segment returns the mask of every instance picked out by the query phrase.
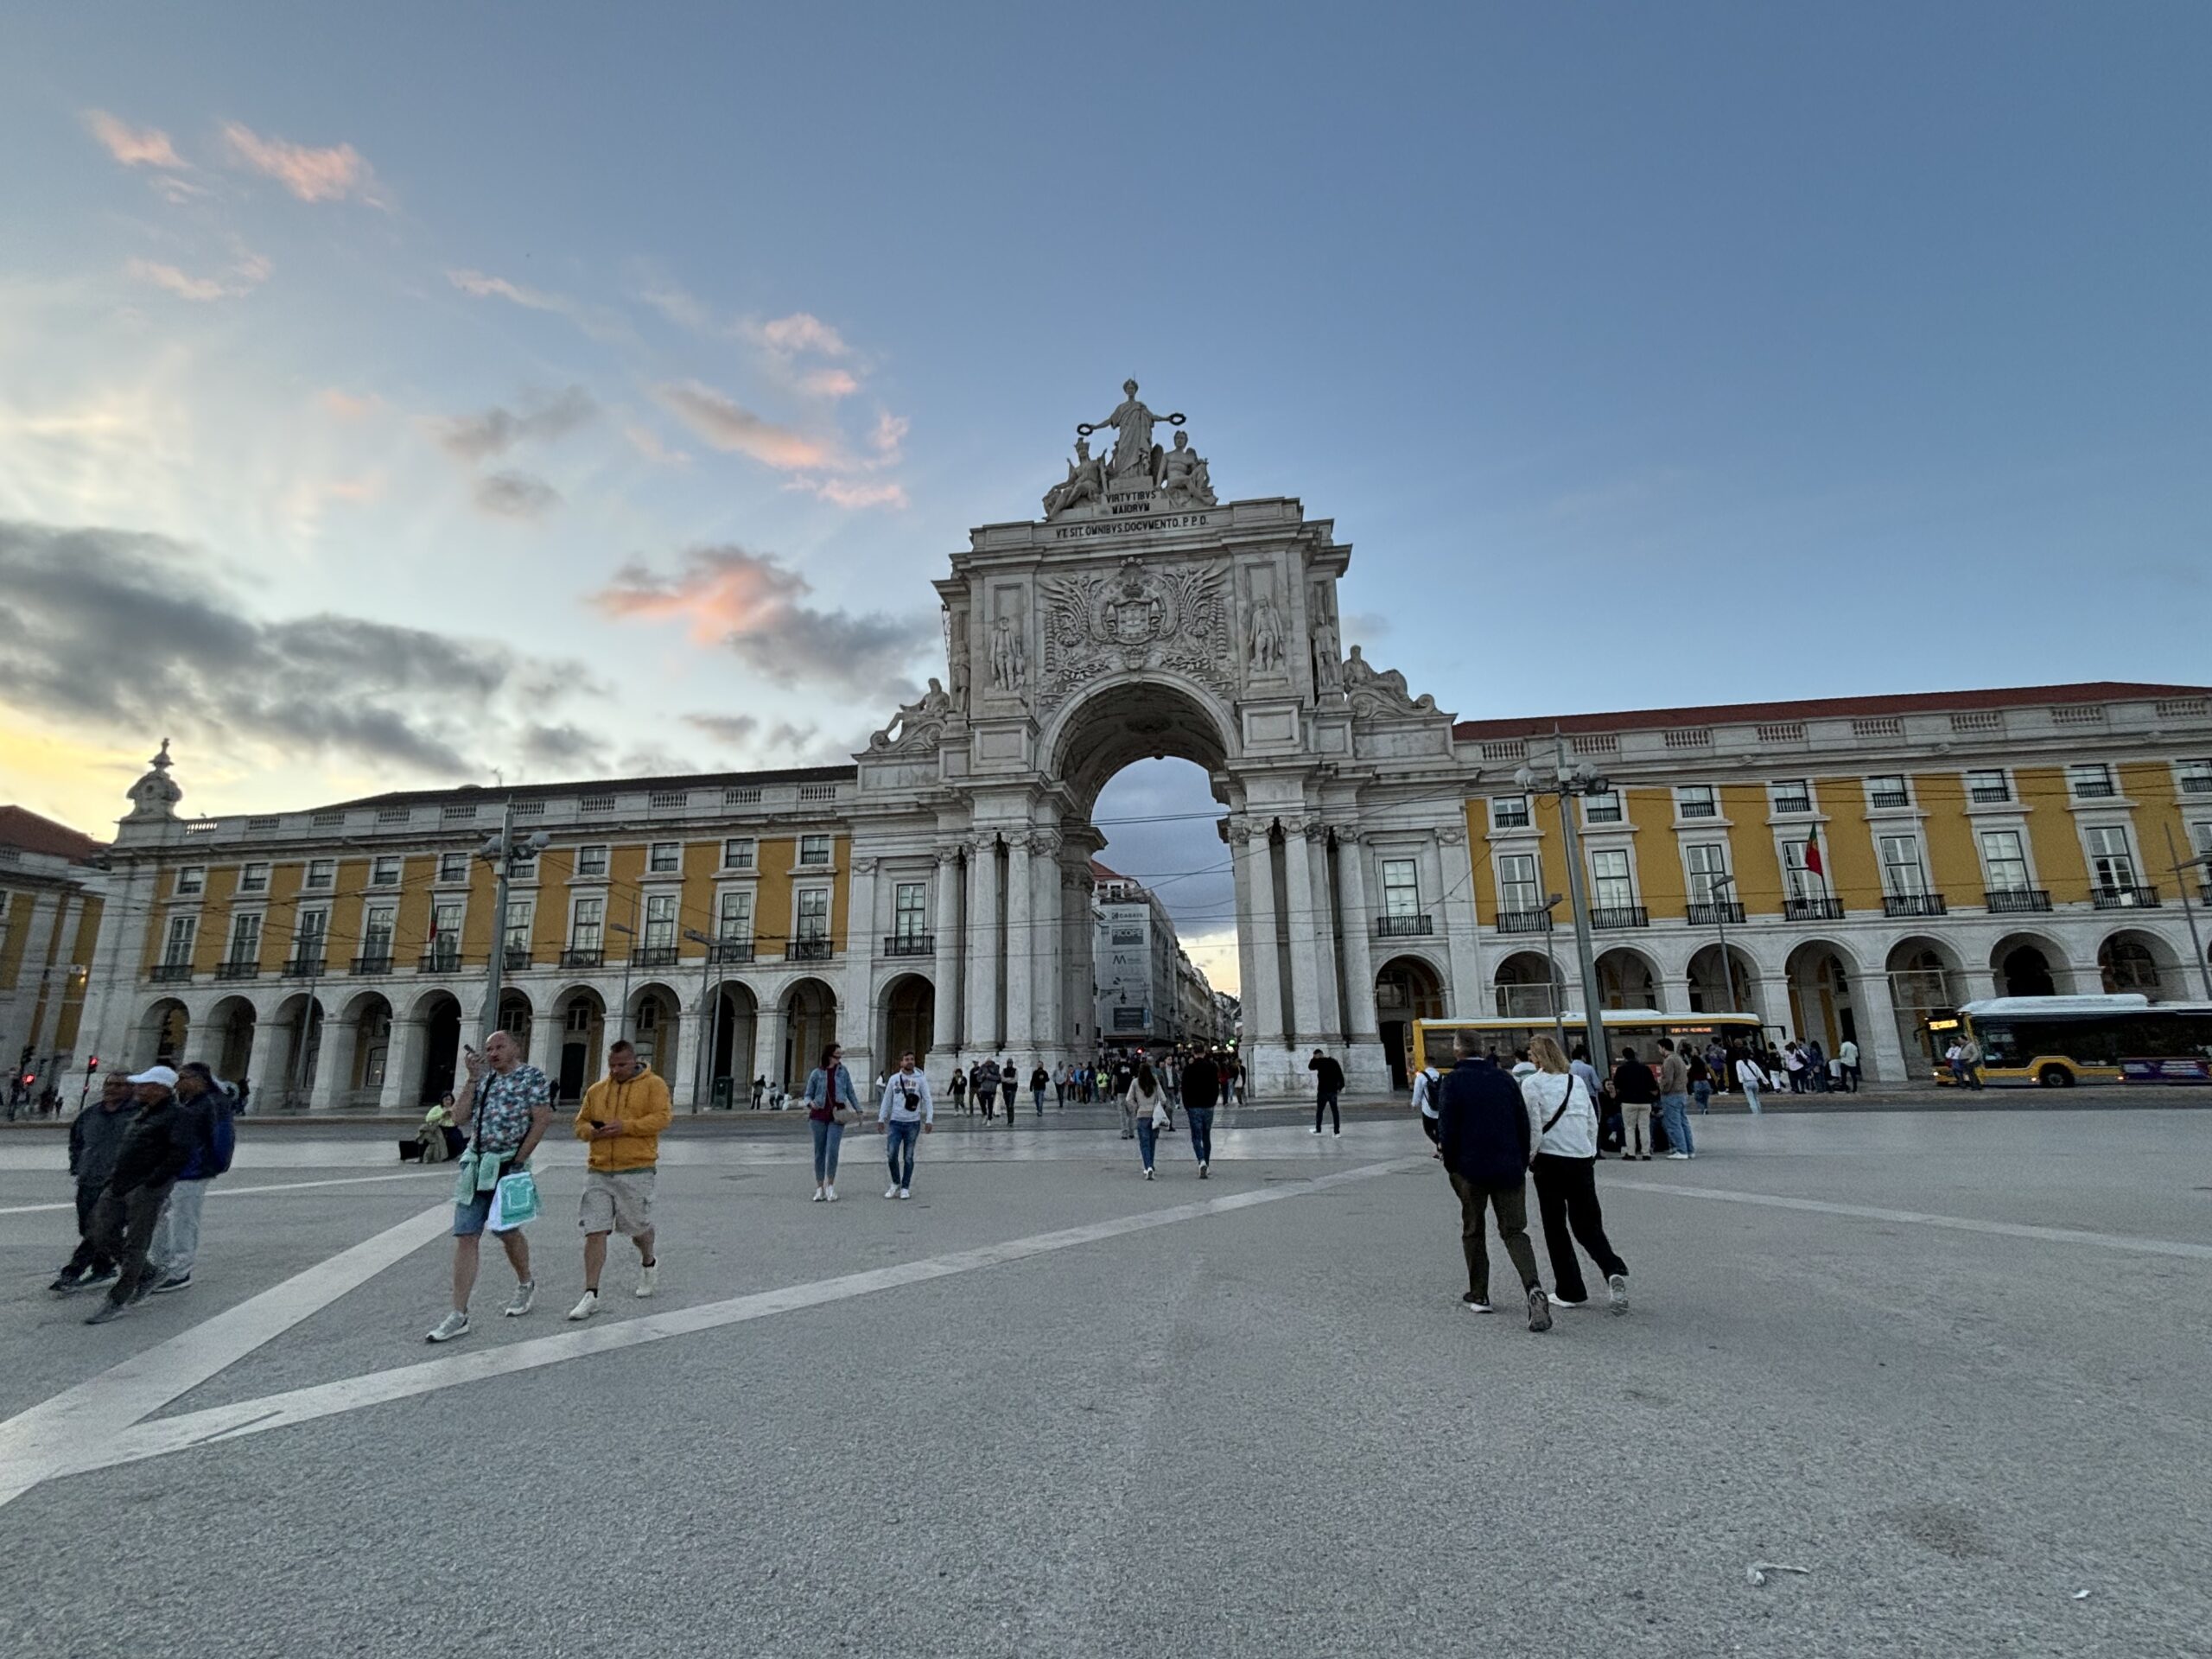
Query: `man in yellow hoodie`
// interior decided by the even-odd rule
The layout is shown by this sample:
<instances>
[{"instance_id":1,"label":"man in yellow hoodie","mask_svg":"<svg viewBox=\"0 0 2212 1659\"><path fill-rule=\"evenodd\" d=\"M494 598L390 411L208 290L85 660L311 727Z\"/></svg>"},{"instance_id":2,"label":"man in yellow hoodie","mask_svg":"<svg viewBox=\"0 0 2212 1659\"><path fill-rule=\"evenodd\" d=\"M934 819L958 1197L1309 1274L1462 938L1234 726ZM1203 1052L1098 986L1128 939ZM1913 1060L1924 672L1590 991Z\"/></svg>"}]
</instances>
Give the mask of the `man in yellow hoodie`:
<instances>
[{"instance_id":1,"label":"man in yellow hoodie","mask_svg":"<svg viewBox=\"0 0 2212 1659\"><path fill-rule=\"evenodd\" d=\"M589 1144L588 1175L581 1205L580 1223L585 1233L583 1296L567 1316L572 1322L589 1319L599 1310L599 1283L611 1231L619 1230L633 1241L641 1262L637 1295L650 1298L657 1287L657 1261L652 1211L659 1136L671 1121L671 1097L665 1082L640 1063L632 1043L621 1039L609 1049L607 1076L589 1086L575 1122L575 1135Z\"/></svg>"}]
</instances>

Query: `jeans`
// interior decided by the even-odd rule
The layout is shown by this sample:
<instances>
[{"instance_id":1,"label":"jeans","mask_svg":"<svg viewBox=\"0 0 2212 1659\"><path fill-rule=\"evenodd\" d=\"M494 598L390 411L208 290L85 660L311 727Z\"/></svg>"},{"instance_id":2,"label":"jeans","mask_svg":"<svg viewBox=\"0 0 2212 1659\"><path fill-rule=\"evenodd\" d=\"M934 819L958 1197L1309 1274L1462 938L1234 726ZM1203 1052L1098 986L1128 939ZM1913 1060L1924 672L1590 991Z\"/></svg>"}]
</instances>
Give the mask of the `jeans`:
<instances>
[{"instance_id":1,"label":"jeans","mask_svg":"<svg viewBox=\"0 0 2212 1659\"><path fill-rule=\"evenodd\" d=\"M1741 1082L1740 1086L1745 1096L1746 1103L1751 1115L1762 1116L1760 1088L1758 1083L1746 1079Z\"/></svg>"},{"instance_id":2,"label":"jeans","mask_svg":"<svg viewBox=\"0 0 2212 1659\"><path fill-rule=\"evenodd\" d=\"M158 1266L164 1279L189 1274L195 1262L200 1236L202 1206L209 1182L207 1179L175 1181L149 1246L149 1259Z\"/></svg>"},{"instance_id":3,"label":"jeans","mask_svg":"<svg viewBox=\"0 0 2212 1659\"><path fill-rule=\"evenodd\" d=\"M1594 1181L1594 1160L1540 1153L1532 1167L1547 1250L1554 1272L1555 1294L1568 1301L1584 1301L1587 1294L1573 1241L1579 1241L1603 1276L1627 1274L1626 1266L1607 1240Z\"/></svg>"},{"instance_id":4,"label":"jeans","mask_svg":"<svg viewBox=\"0 0 2212 1659\"><path fill-rule=\"evenodd\" d=\"M1210 1164L1212 1123L1215 1108L1185 1106L1185 1113L1195 1157L1202 1164Z\"/></svg>"},{"instance_id":5,"label":"jeans","mask_svg":"<svg viewBox=\"0 0 2212 1659\"><path fill-rule=\"evenodd\" d=\"M1315 1132L1319 1132L1325 1113L1331 1118L1333 1129L1340 1133L1341 1122L1338 1109L1338 1094L1336 1090L1322 1090L1317 1098Z\"/></svg>"},{"instance_id":6,"label":"jeans","mask_svg":"<svg viewBox=\"0 0 2212 1659\"><path fill-rule=\"evenodd\" d=\"M1136 1119L1135 1133L1137 1140L1143 1167L1149 1172L1154 1164L1155 1140L1157 1132L1147 1114L1140 1114Z\"/></svg>"},{"instance_id":7,"label":"jeans","mask_svg":"<svg viewBox=\"0 0 2212 1659\"><path fill-rule=\"evenodd\" d=\"M1649 1103L1623 1103L1622 1157L1625 1159L1649 1156L1651 1147L1649 1128L1652 1109Z\"/></svg>"},{"instance_id":8,"label":"jeans","mask_svg":"<svg viewBox=\"0 0 2212 1659\"><path fill-rule=\"evenodd\" d=\"M1009 1080L1002 1085L1001 1096L1004 1113L1009 1123L1014 1116L1018 1099L1018 1084Z\"/></svg>"},{"instance_id":9,"label":"jeans","mask_svg":"<svg viewBox=\"0 0 2212 1659\"><path fill-rule=\"evenodd\" d=\"M118 1193L111 1186L103 1191L94 1212L95 1243L117 1263L120 1275L110 1293L110 1299L119 1305L129 1300L142 1281L151 1281L156 1274L148 1259L149 1248L170 1191L170 1183L139 1186L126 1193Z\"/></svg>"},{"instance_id":10,"label":"jeans","mask_svg":"<svg viewBox=\"0 0 2212 1659\"><path fill-rule=\"evenodd\" d=\"M887 1126L887 1154L891 1180L902 1190L912 1186L917 1147L921 1126L918 1120L905 1121L891 1120Z\"/></svg>"},{"instance_id":11,"label":"jeans","mask_svg":"<svg viewBox=\"0 0 2212 1659\"><path fill-rule=\"evenodd\" d=\"M115 1261L101 1246L96 1236L94 1214L101 1190L99 1185L79 1185L76 1190L76 1206L80 1240L63 1271L66 1276L79 1277L89 1271L98 1277L114 1270Z\"/></svg>"},{"instance_id":12,"label":"jeans","mask_svg":"<svg viewBox=\"0 0 2212 1659\"><path fill-rule=\"evenodd\" d=\"M1709 1114L1713 1085L1709 1081L1700 1080L1691 1085L1698 1112Z\"/></svg>"},{"instance_id":13,"label":"jeans","mask_svg":"<svg viewBox=\"0 0 2212 1659\"><path fill-rule=\"evenodd\" d=\"M813 1144L814 1168L817 1186L834 1183L836 1176L841 1143L845 1126L836 1122L810 1120Z\"/></svg>"},{"instance_id":14,"label":"jeans","mask_svg":"<svg viewBox=\"0 0 2212 1659\"><path fill-rule=\"evenodd\" d=\"M1662 1095L1660 1103L1665 1130L1672 1151L1694 1154L1694 1145L1688 1120L1688 1096L1681 1094Z\"/></svg>"},{"instance_id":15,"label":"jeans","mask_svg":"<svg viewBox=\"0 0 2212 1659\"><path fill-rule=\"evenodd\" d=\"M1534 1291L1541 1287L1535 1255L1527 1231L1526 1183L1496 1188L1477 1186L1454 1172L1449 1178L1461 1205L1463 1250L1469 1278L1469 1289L1478 1301L1489 1304L1489 1268L1484 1235L1484 1208L1494 1210L1501 1240L1526 1290Z\"/></svg>"},{"instance_id":16,"label":"jeans","mask_svg":"<svg viewBox=\"0 0 2212 1659\"><path fill-rule=\"evenodd\" d=\"M1044 1116L1044 1090L1040 1088L1034 1088L1033 1091L1035 1113L1039 1117Z\"/></svg>"}]
</instances>

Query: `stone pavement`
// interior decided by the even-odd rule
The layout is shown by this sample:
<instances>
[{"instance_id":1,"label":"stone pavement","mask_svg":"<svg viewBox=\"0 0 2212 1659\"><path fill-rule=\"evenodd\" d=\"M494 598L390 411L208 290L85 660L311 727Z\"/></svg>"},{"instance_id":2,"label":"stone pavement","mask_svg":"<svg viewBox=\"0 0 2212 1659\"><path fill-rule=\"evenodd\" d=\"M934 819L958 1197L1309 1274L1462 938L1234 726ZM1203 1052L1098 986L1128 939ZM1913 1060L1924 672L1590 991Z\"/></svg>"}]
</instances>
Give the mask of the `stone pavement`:
<instances>
[{"instance_id":1,"label":"stone pavement","mask_svg":"<svg viewBox=\"0 0 2212 1659\"><path fill-rule=\"evenodd\" d=\"M950 1130L925 1141L913 1202L884 1202L873 1135L853 1138L836 1207L808 1204L803 1126L671 1140L662 1176L663 1295L632 1298L634 1256L617 1243L599 1321L563 1322L580 1281L573 1214L580 1148L556 1144L533 1315L499 1319L511 1279L490 1249L472 1336L443 1350L420 1342L444 1304L446 1169L400 1170L383 1135L251 1137L208 1205L199 1283L98 1330L43 1291L72 1223L55 1147L12 1137L0 1150L0 1651L13 1655L397 1655L501 1644L533 1653L1035 1655L2174 1653L2205 1651L2212 1433L2202 1410L2212 1114L2102 1108L2064 1111L1724 1116L1700 1121L1700 1160L1602 1167L1608 1224L1633 1269L1632 1313L1562 1313L1550 1334L1462 1312L1455 1206L1403 1118L1361 1116L1339 1140L1261 1115L1219 1135L1214 1179L1199 1184L1179 1136L1148 1185L1111 1128ZM1759 1560L1810 1569L1748 1584Z\"/></svg>"}]
</instances>

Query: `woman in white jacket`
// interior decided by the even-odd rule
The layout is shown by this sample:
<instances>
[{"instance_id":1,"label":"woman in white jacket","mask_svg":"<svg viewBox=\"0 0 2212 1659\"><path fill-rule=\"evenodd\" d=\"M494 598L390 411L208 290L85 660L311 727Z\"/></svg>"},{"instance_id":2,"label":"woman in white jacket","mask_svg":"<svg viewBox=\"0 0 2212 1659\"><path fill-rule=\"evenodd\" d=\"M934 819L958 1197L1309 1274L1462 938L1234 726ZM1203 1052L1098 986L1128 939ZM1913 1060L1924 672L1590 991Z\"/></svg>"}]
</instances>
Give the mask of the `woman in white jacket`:
<instances>
[{"instance_id":1,"label":"woman in white jacket","mask_svg":"<svg viewBox=\"0 0 2212 1659\"><path fill-rule=\"evenodd\" d=\"M1142 1160L1145 1179L1154 1179L1155 1109L1167 1115L1170 1121L1161 1127L1173 1129L1172 1113L1167 1112L1166 1094L1148 1059L1141 1060L1125 1099L1125 1110L1132 1119Z\"/></svg>"},{"instance_id":2,"label":"woman in white jacket","mask_svg":"<svg viewBox=\"0 0 2212 1659\"><path fill-rule=\"evenodd\" d=\"M1554 1271L1553 1304L1568 1307L1587 1306L1588 1295L1573 1244L1578 1240L1606 1281L1612 1313L1624 1313L1628 1307L1626 1265L1609 1243L1594 1184L1594 1167L1598 1156L1598 1119L1586 1084L1571 1071L1567 1058L1551 1037L1537 1037L1529 1051L1537 1070L1522 1082L1522 1093L1541 1138L1532 1166L1545 1243Z\"/></svg>"},{"instance_id":3,"label":"woman in white jacket","mask_svg":"<svg viewBox=\"0 0 2212 1659\"><path fill-rule=\"evenodd\" d=\"M1738 1051L1734 1065L1734 1075L1752 1116L1762 1116L1761 1090L1770 1085L1770 1076L1749 1052Z\"/></svg>"}]
</instances>

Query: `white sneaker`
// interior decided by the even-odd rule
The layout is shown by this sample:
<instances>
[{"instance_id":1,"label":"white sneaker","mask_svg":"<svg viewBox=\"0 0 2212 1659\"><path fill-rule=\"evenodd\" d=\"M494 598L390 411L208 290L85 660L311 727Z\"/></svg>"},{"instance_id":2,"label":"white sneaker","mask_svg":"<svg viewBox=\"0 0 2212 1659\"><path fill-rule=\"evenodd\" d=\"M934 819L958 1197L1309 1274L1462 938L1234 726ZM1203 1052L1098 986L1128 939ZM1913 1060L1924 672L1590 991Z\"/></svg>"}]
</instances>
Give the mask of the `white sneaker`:
<instances>
[{"instance_id":1,"label":"white sneaker","mask_svg":"<svg viewBox=\"0 0 2212 1659\"><path fill-rule=\"evenodd\" d=\"M592 1317L599 1311L600 1300L597 1291L587 1289L565 1317L570 1322L581 1322Z\"/></svg>"},{"instance_id":2,"label":"white sneaker","mask_svg":"<svg viewBox=\"0 0 2212 1659\"><path fill-rule=\"evenodd\" d=\"M1336 1136L1341 1137L1341 1129L1338 1128L1332 1130L1332 1134Z\"/></svg>"},{"instance_id":3,"label":"white sneaker","mask_svg":"<svg viewBox=\"0 0 2212 1659\"><path fill-rule=\"evenodd\" d=\"M1582 1308L1588 1306L1587 1297L1580 1300L1571 1300L1560 1296L1555 1291L1548 1293L1551 1306L1560 1308Z\"/></svg>"},{"instance_id":4,"label":"white sneaker","mask_svg":"<svg viewBox=\"0 0 2212 1659\"><path fill-rule=\"evenodd\" d=\"M442 1344L467 1334L470 1328L469 1317L465 1311L453 1310L427 1336L426 1339L432 1344Z\"/></svg>"},{"instance_id":5,"label":"white sneaker","mask_svg":"<svg viewBox=\"0 0 2212 1659\"><path fill-rule=\"evenodd\" d=\"M1147 1181L1152 1181L1154 1178L1154 1170L1147 1166L1144 1172L1144 1177Z\"/></svg>"},{"instance_id":6,"label":"white sneaker","mask_svg":"<svg viewBox=\"0 0 2212 1659\"><path fill-rule=\"evenodd\" d=\"M1676 1151L1668 1154L1669 1160L1689 1160L1692 1154L1683 1152Z\"/></svg>"},{"instance_id":7,"label":"white sneaker","mask_svg":"<svg viewBox=\"0 0 2212 1659\"><path fill-rule=\"evenodd\" d=\"M812 1197L812 1202L826 1202L826 1191L822 1187L817 1187Z\"/></svg>"},{"instance_id":8,"label":"white sneaker","mask_svg":"<svg viewBox=\"0 0 2212 1659\"><path fill-rule=\"evenodd\" d=\"M1322 1128L1317 1125L1311 1133L1318 1136L1322 1134Z\"/></svg>"},{"instance_id":9,"label":"white sneaker","mask_svg":"<svg viewBox=\"0 0 2212 1659\"><path fill-rule=\"evenodd\" d=\"M825 1189L826 1199L830 1202L835 1202L838 1200L838 1195L833 1183Z\"/></svg>"},{"instance_id":10,"label":"white sneaker","mask_svg":"<svg viewBox=\"0 0 2212 1659\"><path fill-rule=\"evenodd\" d=\"M901 1200L911 1200L911 1190L903 1186L897 1189L897 1198Z\"/></svg>"},{"instance_id":11,"label":"white sneaker","mask_svg":"<svg viewBox=\"0 0 2212 1659\"><path fill-rule=\"evenodd\" d=\"M534 1281L521 1281L518 1286L513 1297L503 1311L505 1317L518 1318L527 1314L534 1305L537 1287Z\"/></svg>"},{"instance_id":12,"label":"white sneaker","mask_svg":"<svg viewBox=\"0 0 2212 1659\"><path fill-rule=\"evenodd\" d=\"M1608 1276L1608 1286L1611 1312L1616 1315L1626 1313L1629 1310L1628 1286L1625 1275L1617 1274Z\"/></svg>"},{"instance_id":13,"label":"white sneaker","mask_svg":"<svg viewBox=\"0 0 2212 1659\"><path fill-rule=\"evenodd\" d=\"M650 1298L656 1293L658 1280L658 1260L652 1263L641 1265L635 1294L640 1299Z\"/></svg>"}]
</instances>

